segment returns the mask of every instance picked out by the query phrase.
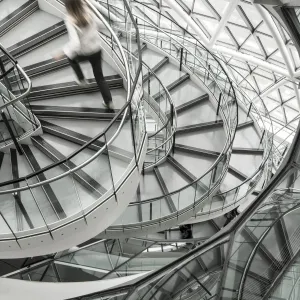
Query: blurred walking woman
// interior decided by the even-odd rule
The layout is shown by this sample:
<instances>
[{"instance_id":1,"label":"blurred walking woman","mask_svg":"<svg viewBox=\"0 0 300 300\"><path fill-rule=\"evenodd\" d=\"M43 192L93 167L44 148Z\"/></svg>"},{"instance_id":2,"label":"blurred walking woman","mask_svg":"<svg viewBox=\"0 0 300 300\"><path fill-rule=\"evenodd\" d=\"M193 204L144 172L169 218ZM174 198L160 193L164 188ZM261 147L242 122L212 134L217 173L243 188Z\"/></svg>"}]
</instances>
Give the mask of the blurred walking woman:
<instances>
[{"instance_id":1,"label":"blurred walking woman","mask_svg":"<svg viewBox=\"0 0 300 300\"><path fill-rule=\"evenodd\" d=\"M55 56L58 61L65 54L68 58L69 62L77 77L76 82L80 85L85 85L86 81L78 61L84 61L88 60L91 64L95 78L103 98L103 105L109 109L113 109L112 97L108 85L105 80L102 72L101 39L98 32L99 29L103 28L103 23L98 18L89 8L84 0L66 0L65 3L67 12L66 25L69 37L69 41L63 50L64 54L62 53ZM93 5L94 1L90 0Z\"/></svg>"}]
</instances>

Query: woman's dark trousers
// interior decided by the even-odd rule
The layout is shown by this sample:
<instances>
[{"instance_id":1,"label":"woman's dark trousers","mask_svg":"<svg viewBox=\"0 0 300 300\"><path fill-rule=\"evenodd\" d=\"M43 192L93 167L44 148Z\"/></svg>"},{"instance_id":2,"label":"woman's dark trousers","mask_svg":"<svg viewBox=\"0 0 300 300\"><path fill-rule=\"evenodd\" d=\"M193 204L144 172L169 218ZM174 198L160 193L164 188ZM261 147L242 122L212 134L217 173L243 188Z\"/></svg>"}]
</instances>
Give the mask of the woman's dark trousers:
<instances>
[{"instance_id":1,"label":"woman's dark trousers","mask_svg":"<svg viewBox=\"0 0 300 300\"><path fill-rule=\"evenodd\" d=\"M112 102L112 98L109 87L107 83L104 78L102 70L102 55L100 50L99 52L89 55L80 55L76 57L73 59L69 59L69 62L75 73L79 81L80 80L84 80L84 76L80 66L79 62L88 60L90 63L92 67L95 79L97 83L104 100L105 103L108 104Z\"/></svg>"}]
</instances>

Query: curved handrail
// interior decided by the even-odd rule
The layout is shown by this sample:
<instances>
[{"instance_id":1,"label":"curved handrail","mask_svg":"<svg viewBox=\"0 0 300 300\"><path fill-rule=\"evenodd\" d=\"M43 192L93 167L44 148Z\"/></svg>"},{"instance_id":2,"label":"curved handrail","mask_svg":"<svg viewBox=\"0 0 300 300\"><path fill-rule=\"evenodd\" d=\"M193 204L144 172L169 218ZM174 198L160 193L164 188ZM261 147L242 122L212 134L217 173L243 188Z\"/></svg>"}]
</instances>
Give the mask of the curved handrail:
<instances>
[{"instance_id":1,"label":"curved handrail","mask_svg":"<svg viewBox=\"0 0 300 300\"><path fill-rule=\"evenodd\" d=\"M157 135L161 133L164 129L166 132L170 132L163 142L154 148L147 151L146 155L152 154L152 152L157 152L164 147L170 142L168 149L166 149L164 155L154 162L150 163L145 162L146 166L143 166L145 170L157 165L167 157L172 149L174 145L174 139L176 131L177 125L177 115L174 103L173 104L172 98L168 90L157 76L146 63L143 62L143 66L147 68L148 74L151 74L163 89L163 94L166 95L166 98L169 104L170 110L166 111L165 114L168 113L167 118L162 127L149 136L148 134L148 145L151 141L151 138L155 140ZM149 105L152 106L151 103L148 102ZM152 97L149 94L148 97ZM161 110L160 106L158 109ZM170 127L169 129L166 127ZM152 110L156 111L155 109Z\"/></svg>"},{"instance_id":2,"label":"curved handrail","mask_svg":"<svg viewBox=\"0 0 300 300\"><path fill-rule=\"evenodd\" d=\"M289 134L277 144L275 145L274 143L273 157L274 155L273 164L276 170L277 170L286 154L290 146L290 144L287 140L292 136L294 136L295 132L291 130ZM274 133L274 138L276 138L276 136L279 132L284 131L284 129L289 127L291 123L295 122L295 121L300 119L300 116L298 115ZM281 152L280 148L283 144L284 146L284 150L282 151Z\"/></svg>"},{"instance_id":3,"label":"curved handrail","mask_svg":"<svg viewBox=\"0 0 300 300\"><path fill-rule=\"evenodd\" d=\"M27 82L28 87L27 88L23 93L23 94L8 102L0 106L0 110L2 110L7 107L18 101L19 101L23 99L29 95L32 87L32 83L30 79L25 72L20 66L18 63L2 44L0 44L0 50L13 62L15 66L22 75Z\"/></svg>"},{"instance_id":4,"label":"curved handrail","mask_svg":"<svg viewBox=\"0 0 300 300\"><path fill-rule=\"evenodd\" d=\"M164 276L177 271L177 269L203 254L220 246L227 242L229 250L233 242L234 244L235 237L257 211L269 201L270 197L274 195L274 191L278 185L290 175L291 168L294 166L300 154L300 126L299 124L291 147L285 158L285 160L278 171L257 197L235 220L236 221L230 223L219 232L202 244L177 260L162 268L147 275L143 278L134 283L127 284L99 292L93 293L89 295L80 296L75 299L86 299L86 297L102 297L116 295L121 293L126 295L122 298L125 300L132 299L131 295L150 284L153 286L157 284L157 280L159 280ZM223 278L221 279L219 288L216 292L218 295L222 290L223 286L225 283L225 278L227 271L225 267L223 273ZM282 190L290 191L290 188ZM240 246L240 239L237 240ZM228 252L228 257L230 257L230 252Z\"/></svg>"},{"instance_id":5,"label":"curved handrail","mask_svg":"<svg viewBox=\"0 0 300 300\"><path fill-rule=\"evenodd\" d=\"M260 237L255 246L252 250L251 253L243 270L243 273L240 282L240 286L238 294L238 300L242 299L245 288L246 279L253 260L260 246L264 241L270 231L275 228L276 224L282 220L285 216L291 213L296 210L300 210L300 205L298 200L294 200L295 206L294 206L281 214L278 218L273 221L263 233ZM266 203L266 206L276 206L281 204L285 205L286 204L282 203L282 197L279 202L278 200L277 200ZM295 190L293 189L288 189L288 192L290 193ZM263 217L262 219L261 223L263 221ZM272 265L268 266L271 267Z\"/></svg>"},{"instance_id":6,"label":"curved handrail","mask_svg":"<svg viewBox=\"0 0 300 300\"><path fill-rule=\"evenodd\" d=\"M272 159L271 152L273 143L272 140L272 136L269 136L269 131L271 131L270 134L272 134L273 127L272 126L272 121L266 108L265 105L260 97L261 102L263 107L265 108L266 114L269 118L271 124L269 129L267 129L264 122L259 110L254 103L250 100L243 90L241 90L235 82L232 83L236 85L236 90L244 95L241 100L236 93L236 99L241 101L245 106L245 103L248 104L249 110L251 110L251 115L257 115L258 119L257 123L262 123L264 130L262 133L262 139L265 151L264 152L262 160L260 164L256 170L241 183L237 186L224 192L218 194L212 197L223 197L226 195L231 195L235 191L234 195L237 195L239 190L244 186L249 183L249 187L246 193L240 196L240 198L235 200L234 203L235 207L241 201L254 189L256 185L259 182L264 172L268 179L271 168L270 169L268 162ZM135 16L137 19L141 19L141 23L145 23L149 26L146 28L155 27L156 31L158 27L154 25L143 18ZM163 15L168 21L175 24L180 28L186 33L189 33L182 26L175 21L164 15ZM142 3L138 1L135 2L141 5L157 13L161 13ZM222 207L222 210L227 209L232 205L232 203ZM189 35L196 39L190 32ZM199 60L203 60L201 56L199 56ZM173 35L172 31L169 36ZM234 69L235 72L239 73L239 72ZM194 45L195 48L198 45ZM220 60L223 62L221 57ZM188 41L191 43L193 41ZM212 55L216 57L213 53ZM203 48L206 50L204 46ZM215 212L215 210L211 212ZM180 39L180 37L177 38ZM267 132L267 134L264 133Z\"/></svg>"},{"instance_id":7,"label":"curved handrail","mask_svg":"<svg viewBox=\"0 0 300 300\"><path fill-rule=\"evenodd\" d=\"M172 196L176 194L179 194L186 189L194 185L199 182L201 178L205 178L209 173L217 167L219 162L222 161L227 151L231 146L234 138L228 133L227 139L223 148L220 154L217 159L213 164L200 178L196 179L192 182L185 186L169 193L168 196ZM146 23L150 26L155 28L156 30L165 34L168 38L172 39L172 35L158 27L159 26L154 25L143 18L136 15L134 15L136 19ZM147 203L152 203L160 200L163 197L153 197L153 198L145 200L141 202L131 202L128 206L139 206L144 205ZM215 76L210 69L205 66L201 63L200 58L196 57L196 58L211 76L215 79ZM196 37L192 37L196 39L200 46L206 51L211 54L213 58L217 61L216 56L210 53L210 51L198 41ZM185 49L192 54L185 46L185 45L175 39L176 44ZM108 5L115 9L119 9L119 8L111 4ZM221 64L219 64L221 68L226 75L226 72ZM235 92L233 88L233 92L235 96ZM130 224L130 226L134 226L134 224ZM136 1L137 4L141 2ZM214 82L218 85L217 81ZM225 124L227 123L225 119ZM115 225L116 227L120 225ZM219 108L222 110L222 107ZM232 84L230 81L230 85ZM235 129L234 134L235 136ZM101 2L103 1L98 1ZM139 224L141 223L136 223Z\"/></svg>"},{"instance_id":8,"label":"curved handrail","mask_svg":"<svg viewBox=\"0 0 300 300\"><path fill-rule=\"evenodd\" d=\"M212 197L223 197L229 195L233 193L237 196L239 189L249 183L249 187L246 192L239 197L239 199L235 199L234 203L231 203L225 206L220 206L218 210L222 210L230 208L233 205L237 206L239 203L241 201L253 190L263 174L263 171L269 169L267 163L270 157L270 152L272 143L272 139L266 134L263 140L267 146L266 147L266 151L264 151L264 155L260 165L249 177L237 186L227 191L218 194ZM149 26L146 28L154 27L158 31L162 32L168 36L171 41L172 33L167 33L143 18L136 15L134 16L139 20L140 20L139 24L145 23ZM145 200L141 203L134 202L129 204L131 206L142 205L148 202L153 202L157 200L161 199L161 197L156 197L149 199ZM260 116L259 111L254 104L251 104L251 101L246 98L245 99L251 106L251 110ZM170 197L184 190L184 186L183 188L179 189L168 194ZM174 23L179 27L181 27L185 33L188 32L175 22ZM191 186L196 183L196 180L185 187ZM135 2L138 4L145 5L137 1ZM217 210L210 210L210 212L216 212ZM173 21L166 17L170 22L174 22ZM197 58L198 60L202 60L201 57ZM266 125L262 121L263 126ZM158 38L163 39L161 36ZM182 45L178 46L182 48ZM130 226L134 226L132 223ZM238 96L236 95L236 96L238 100ZM204 177L207 173L203 175ZM115 9L118 7L114 7ZM189 35L193 36L192 34Z\"/></svg>"},{"instance_id":9,"label":"curved handrail","mask_svg":"<svg viewBox=\"0 0 300 300\"><path fill-rule=\"evenodd\" d=\"M93 252L94 259L97 259L97 255L107 254L107 259L110 264L108 268L105 266L95 266L94 269L99 267L99 270L104 270L109 271L101 276L101 280L109 278L111 274L123 274L123 276L130 276L130 270L128 275L126 270L129 269L131 265L135 265L136 260L142 261L139 265L140 269L134 271L143 272L148 269L156 270L159 266L167 264L162 262L157 265L156 266L155 259L153 265L146 262L143 266L142 259L144 258L148 258L146 253L157 253L176 252L179 254L183 255L192 249L197 246L197 241L179 242L165 241L167 242L154 241L141 238L131 238L124 240L113 240L109 239L96 241L81 247L75 247L61 254L56 255L50 259L46 259L44 263L42 262L34 263L11 273L5 274L5 278L9 278L18 274L22 274L23 277L39 268L41 263L44 265L51 264L57 262L67 262L74 266L81 265L80 261L77 262L76 258L81 256L82 251L86 256L88 251ZM131 245L132 241L135 246L137 242L141 247L137 253L135 251L127 253L122 252L123 247L128 244ZM119 245L113 253L106 250L111 243ZM92 266L92 260L86 264L82 264L86 267ZM72 278L65 278L65 282L72 282ZM114 260L115 256L117 259L117 263L113 264ZM126 259L124 260L119 260L120 256ZM217 269L221 270L221 266Z\"/></svg>"},{"instance_id":10,"label":"curved handrail","mask_svg":"<svg viewBox=\"0 0 300 300\"><path fill-rule=\"evenodd\" d=\"M87 0L87 3L89 3L90 7L93 11L101 20L109 30L116 42L120 49L121 54L124 62L124 67L126 72L127 84L127 89L126 102L125 104L111 121L104 131L97 135L78 149L64 159L60 160L59 161L28 175L21 177L17 179L4 182L0 183L0 187L4 187L4 186L22 182L23 181L27 182L29 178L30 179L49 170L54 168L67 162L73 158L97 140L106 134L116 121L118 119L122 116L122 118L117 130L111 138L106 144L91 157L87 160L76 167L69 170L59 175L47 180L17 188L5 190L0 190L0 195L3 194L17 192L26 190L30 188L35 188L42 185L53 182L77 171L96 159L99 155L105 151L110 144L115 140L124 124L129 107L134 88L131 90L129 69L126 56L124 52L121 44L115 33L103 16L99 13L97 9L92 6ZM6 106L7 106L16 102L15 98L11 103L7 103ZM142 67L139 64L139 73ZM28 78L25 72L22 70L26 76Z\"/></svg>"},{"instance_id":11,"label":"curved handrail","mask_svg":"<svg viewBox=\"0 0 300 300\"><path fill-rule=\"evenodd\" d=\"M65 178L86 166L106 151L109 156L109 147L117 137L125 123L127 116L130 116L130 122L134 122L131 105L134 106L136 117L134 117L141 128L138 136L132 123L131 124L131 131L134 156L131 160L129 165L130 169L130 174L126 174L125 180L124 177L117 187L112 179L112 187L100 197L102 203L106 201L110 198L112 193L116 193L132 172L132 170L138 168L139 162L145 141L146 133L142 124L142 111L140 107L140 99L142 95L136 93L138 90L137 85L142 69L141 57L139 59L135 74L130 74L129 67L125 53L119 40L111 27L100 13L87 1L88 4L93 11L103 22L107 27L118 46L119 53L121 52L122 61L114 49L111 49L115 55L117 61L125 71L125 78L127 87L126 102L104 130L96 136L92 138L77 150L65 158L58 161L48 166L28 175L15 180L11 180L0 184L1 190L0 195L10 194L14 195L19 192L29 190L32 195L33 202L37 207L37 211L40 215L42 225L37 225L33 228L39 228L39 231L43 230L43 233L57 229L67 225L75 221L79 218L85 218L85 211L79 198L75 200L79 202L79 210L71 212L67 216L59 217L57 221L51 222L51 229L48 223L44 216L44 213L37 202L32 192L32 188L40 187L63 178ZM105 143L96 153L78 165L69 166L68 162L77 155L93 143L100 138L104 139ZM68 167L66 171L49 179L42 180L38 182L29 182L30 179L63 164ZM24 238L24 236L16 236L15 232L21 232L23 230L14 230L9 224L2 212L0 212L1 217L16 241L20 238ZM128 20L137 27L130 11L128 11L129 16ZM72 221L59 224L56 222L72 217ZM41 234L36 233L26 232L26 238ZM138 46L139 54L141 52L139 37L137 33ZM89 207L88 214L96 208L94 207ZM114 130L113 126L118 121L118 127ZM127 0L123 3L128 8ZM3 190L4 185L8 187L6 190ZM76 187L72 186L76 193ZM108 159L108 164L110 168L110 162ZM112 129L115 132L108 132Z\"/></svg>"},{"instance_id":12,"label":"curved handrail","mask_svg":"<svg viewBox=\"0 0 300 300\"><path fill-rule=\"evenodd\" d=\"M256 203L251 204L248 210L243 212L236 221L229 224L218 233L207 241L202 244L195 249L192 250L175 261L158 270L154 271L137 282L132 284L125 285L121 287L109 289L109 290L91 294L88 296L102 296L102 297L121 292L127 296L123 300L136 299L129 296L136 296L135 292L152 282L156 282L154 286L148 291L153 297L153 292L149 291L153 290L158 279L163 282L157 288L158 291L168 279L193 260L210 251L224 244L234 240L234 234L241 231L240 230L255 212L253 207L259 207L259 209L263 209L265 205L270 207L270 201L264 204L264 201L277 196L278 191L282 196L281 192L291 192L291 189L288 188L284 189L279 189L274 191L269 198L262 198L263 201L256 201ZM87 296L86 296L75 298L80 300ZM277 204L278 202L271 201L271 203ZM269 185L267 188L273 189ZM240 246L242 246L239 240L238 242ZM250 210L254 213L249 214ZM296 190L299 194L300 190ZM278 181L273 181L274 183ZM297 204L298 208L299 204Z\"/></svg>"},{"instance_id":13,"label":"curved handrail","mask_svg":"<svg viewBox=\"0 0 300 300\"><path fill-rule=\"evenodd\" d=\"M133 14L136 19L139 20L139 19L146 23L157 30L157 31L161 32L165 35L171 40L174 40L176 44L183 48L192 55L193 55L187 47L182 43L181 42L174 39L171 34L164 30L153 24L141 17ZM227 74L223 66L218 62L218 58L205 47L193 34L189 33L199 44L203 49L213 57L218 64L222 71L227 75ZM207 72L210 76L215 79L215 82L218 87L220 85L219 84L217 80L216 81L215 76L212 72L212 69L209 68L205 66L201 63L201 59L197 57L194 58L199 61L201 65ZM232 142L231 140L229 143L230 138L228 137L224 147L219 156L220 157L225 153L224 149L229 148ZM116 9L120 9L118 7L111 4L108 5ZM135 1L135 4L139 4L143 5L145 4L138 2L140 1ZM234 95L234 100L235 98L235 92L233 88L232 92ZM103 0L98 0L98 2L102 2L107 5ZM229 85L232 86L232 83L229 79ZM229 120L225 119L225 123L227 124ZM177 26L181 27L181 26L176 23ZM222 110L222 106L220 106L220 110ZM183 30L187 33L185 29ZM162 39L163 40L164 39L160 37L160 39ZM233 129L234 133L235 134L236 133ZM173 22L175 21L170 20ZM220 90L222 90L221 87ZM226 103L225 102L224 107Z\"/></svg>"},{"instance_id":14,"label":"curved handrail","mask_svg":"<svg viewBox=\"0 0 300 300\"><path fill-rule=\"evenodd\" d=\"M0 95L2 102L0 109L1 113L8 117L17 123L21 122L16 126L20 126L24 132L18 132L15 124L13 121L12 126L15 131L15 135L5 139L1 132L1 139L0 141L1 145L0 150L7 148L15 144L15 147L18 148L18 143L23 141L41 129L41 124L31 111L30 105L28 105L28 96L32 87L32 82L18 63L2 44L0 44L1 60L7 65L2 67L2 73L0 76ZM17 84L14 86L10 79L10 75L12 77L18 78ZM5 70L9 65L13 65L9 69ZM13 110L14 114L11 114ZM10 126L8 123L6 126Z\"/></svg>"}]
</instances>

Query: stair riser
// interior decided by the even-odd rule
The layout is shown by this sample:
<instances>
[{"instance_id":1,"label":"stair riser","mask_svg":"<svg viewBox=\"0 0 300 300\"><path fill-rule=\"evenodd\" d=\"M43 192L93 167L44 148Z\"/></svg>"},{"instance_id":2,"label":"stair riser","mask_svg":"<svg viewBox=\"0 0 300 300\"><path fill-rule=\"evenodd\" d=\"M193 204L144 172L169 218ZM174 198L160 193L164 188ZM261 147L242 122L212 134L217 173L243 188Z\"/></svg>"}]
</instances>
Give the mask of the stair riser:
<instances>
[{"instance_id":1,"label":"stair riser","mask_svg":"<svg viewBox=\"0 0 300 300\"><path fill-rule=\"evenodd\" d=\"M146 83L153 75L154 72L154 74L156 73L164 67L169 61L168 57L166 57L155 66L152 69L152 71L153 73L149 73L143 77L143 83Z\"/></svg>"},{"instance_id":2,"label":"stair riser","mask_svg":"<svg viewBox=\"0 0 300 300\"><path fill-rule=\"evenodd\" d=\"M4 35L10 30L36 11L38 10L38 1L34 1L30 0L23 5L12 13L0 21L0 37Z\"/></svg>"},{"instance_id":3,"label":"stair riser","mask_svg":"<svg viewBox=\"0 0 300 300\"><path fill-rule=\"evenodd\" d=\"M216 123L205 124L201 124L193 126L193 125L180 128L177 129L176 134L182 134L186 133L195 132L203 130L207 130L221 128L223 127L223 122L214 122Z\"/></svg>"},{"instance_id":4,"label":"stair riser","mask_svg":"<svg viewBox=\"0 0 300 300\"><path fill-rule=\"evenodd\" d=\"M200 103L202 103L206 101L209 101L209 97L206 93L206 95L199 97L189 102L184 104L177 107L176 108L177 115L178 115L192 108Z\"/></svg>"},{"instance_id":5,"label":"stair riser","mask_svg":"<svg viewBox=\"0 0 300 300\"><path fill-rule=\"evenodd\" d=\"M8 50L14 57L17 57L23 53L24 53L39 46L60 35L63 33L66 33L66 28L64 22L62 21L44 30L39 33L28 38L16 44L9 47Z\"/></svg>"},{"instance_id":6,"label":"stair riser","mask_svg":"<svg viewBox=\"0 0 300 300\"><path fill-rule=\"evenodd\" d=\"M29 97L30 101L47 99L52 98L72 95L92 92L99 91L99 89L94 79L89 81L90 83L88 87L84 88L79 86L74 82L39 87L37 88L33 88ZM123 83L122 79L118 76L109 76L105 78L110 89L118 89L123 88Z\"/></svg>"},{"instance_id":7,"label":"stair riser","mask_svg":"<svg viewBox=\"0 0 300 300\"><path fill-rule=\"evenodd\" d=\"M91 192L92 192L94 197L99 198L107 191L101 187L98 183L85 173L83 171L79 170L77 172L73 173L74 179L84 187ZM65 158L63 156L59 157L54 153L50 152L50 150L45 148L45 147L33 140L34 145L54 162L59 162L57 161L61 160ZM62 164L59 166L64 170L62 171L67 171L76 167L77 166L70 161L68 163Z\"/></svg>"}]
</instances>

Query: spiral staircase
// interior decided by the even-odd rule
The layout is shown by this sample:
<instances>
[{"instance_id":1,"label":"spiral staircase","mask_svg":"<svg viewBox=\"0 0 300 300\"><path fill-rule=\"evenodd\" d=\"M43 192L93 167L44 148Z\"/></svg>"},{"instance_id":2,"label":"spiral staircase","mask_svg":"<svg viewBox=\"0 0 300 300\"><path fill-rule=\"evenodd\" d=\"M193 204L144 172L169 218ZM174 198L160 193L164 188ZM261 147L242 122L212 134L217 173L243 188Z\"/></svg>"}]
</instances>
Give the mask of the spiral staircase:
<instances>
[{"instance_id":1,"label":"spiral staircase","mask_svg":"<svg viewBox=\"0 0 300 300\"><path fill-rule=\"evenodd\" d=\"M112 93L115 110L105 109L88 63L81 63L89 85L82 87L74 83L74 75L65 58L55 62L52 55L67 42L67 32L63 21L64 3L58 0L4 1L0 3L1 74L0 81L1 102L0 139L0 257L4 260L1 276L9 278L46 282L110 281L126 278L122 287L92 294L84 286L81 292L69 290L68 299L265 299L273 290L273 282L279 282L282 273L294 260L298 253L297 165L293 165L296 155L290 151L285 174L273 176L273 142L272 121L266 109L263 119L260 107L255 106L235 80L240 75L205 48L197 38L167 15L160 14L160 22L171 24L171 31L160 28L148 17L159 12L140 2L131 7L127 1L100 1L88 4L103 23L103 71ZM234 210L244 212L237 222L228 223L224 215ZM187 239L182 238L180 224L190 224L191 236ZM59 297L60 287L53 287L51 297ZM274 192L275 183L283 185Z\"/></svg>"}]
</instances>

